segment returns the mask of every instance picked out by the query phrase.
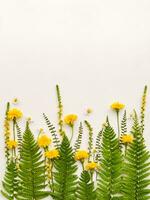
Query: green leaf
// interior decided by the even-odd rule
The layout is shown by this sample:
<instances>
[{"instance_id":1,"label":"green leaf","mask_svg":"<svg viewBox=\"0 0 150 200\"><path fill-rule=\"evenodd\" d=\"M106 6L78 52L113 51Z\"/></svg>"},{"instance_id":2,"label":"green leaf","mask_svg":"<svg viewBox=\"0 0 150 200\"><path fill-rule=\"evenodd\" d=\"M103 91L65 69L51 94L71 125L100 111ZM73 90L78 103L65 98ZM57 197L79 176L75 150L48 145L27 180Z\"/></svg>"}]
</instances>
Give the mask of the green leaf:
<instances>
[{"instance_id":1,"label":"green leaf","mask_svg":"<svg viewBox=\"0 0 150 200\"><path fill-rule=\"evenodd\" d=\"M54 163L55 170L54 175L54 191L52 195L55 200L75 200L75 194L77 181L77 177L75 174L77 170L77 165L76 167L75 161L73 155L74 155L68 139L67 136L64 135L62 143L60 149L60 155L59 159L55 160Z\"/></svg>"},{"instance_id":2,"label":"green leaf","mask_svg":"<svg viewBox=\"0 0 150 200\"><path fill-rule=\"evenodd\" d=\"M80 123L78 136L75 142L74 148L74 152L75 152L80 149L82 141L83 131L83 126L81 121Z\"/></svg>"},{"instance_id":3,"label":"green leaf","mask_svg":"<svg viewBox=\"0 0 150 200\"><path fill-rule=\"evenodd\" d=\"M14 200L17 194L18 188L18 181L17 176L18 176L17 172L16 165L12 160L10 163L11 164L8 164L5 175L4 179L2 183L3 188L1 192L3 196L7 199L12 200Z\"/></svg>"},{"instance_id":4,"label":"green leaf","mask_svg":"<svg viewBox=\"0 0 150 200\"><path fill-rule=\"evenodd\" d=\"M57 135L55 128L46 115L46 114L43 113L43 116L48 127L50 134L52 135L53 141L55 148L57 148L57 150L60 146L60 141Z\"/></svg>"},{"instance_id":5,"label":"green leaf","mask_svg":"<svg viewBox=\"0 0 150 200\"><path fill-rule=\"evenodd\" d=\"M42 159L42 154L38 146L37 142L36 142L32 133L29 128L28 123L23 137L22 147L21 151L20 164L19 177L21 186L18 193L17 199L20 200L31 200L36 199L34 200L42 199L49 195L49 192L45 191L45 169L44 162Z\"/></svg>"},{"instance_id":6,"label":"green leaf","mask_svg":"<svg viewBox=\"0 0 150 200\"><path fill-rule=\"evenodd\" d=\"M148 151L147 152L146 147L144 143L143 135L141 132L141 126L140 126L136 115L135 114L134 122L132 130L132 133L134 137L133 143L130 144L126 152L125 163L124 170L123 187L123 191L124 199L133 200L146 200L150 199L150 189L150 177L149 179L150 173L150 155Z\"/></svg>"},{"instance_id":7,"label":"green leaf","mask_svg":"<svg viewBox=\"0 0 150 200\"><path fill-rule=\"evenodd\" d=\"M76 196L76 200L96 200L96 193L94 189L94 183L90 181L90 175L87 171L83 171L81 175L81 177L78 184Z\"/></svg>"},{"instance_id":8,"label":"green leaf","mask_svg":"<svg viewBox=\"0 0 150 200\"><path fill-rule=\"evenodd\" d=\"M99 172L99 176L97 193L98 199L102 200L106 200L115 199L120 195L121 182L122 164L122 155L119 146L119 142L113 129L110 125L108 121L107 123L108 125L104 128L102 140L102 154Z\"/></svg>"}]
</instances>

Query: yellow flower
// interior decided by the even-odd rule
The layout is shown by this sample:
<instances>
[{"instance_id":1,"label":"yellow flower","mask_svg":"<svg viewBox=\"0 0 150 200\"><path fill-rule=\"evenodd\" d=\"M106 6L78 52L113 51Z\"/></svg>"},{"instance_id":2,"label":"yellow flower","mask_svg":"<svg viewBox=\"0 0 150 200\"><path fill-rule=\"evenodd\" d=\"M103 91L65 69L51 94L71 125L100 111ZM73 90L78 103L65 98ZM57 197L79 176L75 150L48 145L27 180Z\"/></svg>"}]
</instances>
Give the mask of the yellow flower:
<instances>
[{"instance_id":1,"label":"yellow flower","mask_svg":"<svg viewBox=\"0 0 150 200\"><path fill-rule=\"evenodd\" d=\"M64 118L64 122L68 125L73 126L75 121L76 121L78 117L76 117L78 116L74 114L70 114L68 115Z\"/></svg>"},{"instance_id":2,"label":"yellow flower","mask_svg":"<svg viewBox=\"0 0 150 200\"><path fill-rule=\"evenodd\" d=\"M122 143L128 144L126 143L132 143L134 138L133 139L133 135L131 134L125 134L121 136L121 139Z\"/></svg>"},{"instance_id":3,"label":"yellow flower","mask_svg":"<svg viewBox=\"0 0 150 200\"><path fill-rule=\"evenodd\" d=\"M98 166L98 164L94 162L90 162L86 164L85 169L88 170L95 170Z\"/></svg>"},{"instance_id":4,"label":"yellow flower","mask_svg":"<svg viewBox=\"0 0 150 200\"><path fill-rule=\"evenodd\" d=\"M50 145L52 141L51 138L50 138L45 134L41 134L38 139L38 143L39 147L43 147L44 148Z\"/></svg>"},{"instance_id":5,"label":"yellow flower","mask_svg":"<svg viewBox=\"0 0 150 200\"><path fill-rule=\"evenodd\" d=\"M75 154L75 160L83 160L88 158L89 156L88 152L84 150L78 150Z\"/></svg>"},{"instance_id":6,"label":"yellow flower","mask_svg":"<svg viewBox=\"0 0 150 200\"><path fill-rule=\"evenodd\" d=\"M9 120L12 120L21 118L23 115L23 114L19 109L15 108L14 108L10 110L9 110L7 115Z\"/></svg>"},{"instance_id":7,"label":"yellow flower","mask_svg":"<svg viewBox=\"0 0 150 200\"><path fill-rule=\"evenodd\" d=\"M115 103L111 104L111 108L118 111L124 108L125 106L125 105L119 102L113 102Z\"/></svg>"},{"instance_id":8,"label":"yellow flower","mask_svg":"<svg viewBox=\"0 0 150 200\"><path fill-rule=\"evenodd\" d=\"M9 140L7 143L7 147L10 149L15 149L17 146L18 145L16 141L14 140Z\"/></svg>"},{"instance_id":9,"label":"yellow flower","mask_svg":"<svg viewBox=\"0 0 150 200\"><path fill-rule=\"evenodd\" d=\"M59 151L57 149L53 149L45 152L45 157L50 158L48 159L53 159L59 157Z\"/></svg>"}]
</instances>

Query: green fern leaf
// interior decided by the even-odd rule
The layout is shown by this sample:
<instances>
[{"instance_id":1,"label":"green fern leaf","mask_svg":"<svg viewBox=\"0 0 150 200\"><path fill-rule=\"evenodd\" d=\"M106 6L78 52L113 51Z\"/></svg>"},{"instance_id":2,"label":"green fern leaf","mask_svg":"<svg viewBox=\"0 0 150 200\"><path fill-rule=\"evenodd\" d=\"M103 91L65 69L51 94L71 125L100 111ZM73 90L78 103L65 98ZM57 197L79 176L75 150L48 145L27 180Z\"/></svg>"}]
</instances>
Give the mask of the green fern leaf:
<instances>
[{"instance_id":1,"label":"green fern leaf","mask_svg":"<svg viewBox=\"0 0 150 200\"><path fill-rule=\"evenodd\" d=\"M12 161L11 160L10 164L8 164L4 179L2 183L3 188L1 192L4 197L9 200L13 200L17 198L16 197L18 189L18 177L17 179L18 173L17 174L16 164Z\"/></svg>"},{"instance_id":2,"label":"green fern leaf","mask_svg":"<svg viewBox=\"0 0 150 200\"><path fill-rule=\"evenodd\" d=\"M81 177L78 184L76 196L76 200L96 200L96 193L94 189L94 185L93 181L92 184L90 180L90 175L87 171L83 171L81 175Z\"/></svg>"},{"instance_id":3,"label":"green fern leaf","mask_svg":"<svg viewBox=\"0 0 150 200\"><path fill-rule=\"evenodd\" d=\"M62 120L63 116L63 109L62 98L61 97L59 85L56 85L56 91L58 103L58 120L59 132L62 136L64 134L63 127L63 118Z\"/></svg>"},{"instance_id":4,"label":"green fern leaf","mask_svg":"<svg viewBox=\"0 0 150 200\"><path fill-rule=\"evenodd\" d=\"M17 121L15 122L17 133L18 149L19 153L20 154L22 146L22 133L21 129L18 124Z\"/></svg>"},{"instance_id":5,"label":"green fern leaf","mask_svg":"<svg viewBox=\"0 0 150 200\"><path fill-rule=\"evenodd\" d=\"M141 122L141 128L142 134L144 132L144 128L145 124L144 125L145 119L145 112L146 104L147 90L147 86L145 86L144 89L142 98L141 107L141 114L140 118Z\"/></svg>"},{"instance_id":6,"label":"green fern leaf","mask_svg":"<svg viewBox=\"0 0 150 200\"><path fill-rule=\"evenodd\" d=\"M88 145L89 159L89 161L92 155L93 145L93 129L89 122L86 120L84 121L89 133Z\"/></svg>"},{"instance_id":7,"label":"green fern leaf","mask_svg":"<svg viewBox=\"0 0 150 200\"><path fill-rule=\"evenodd\" d=\"M130 144L126 152L124 169L123 188L124 199L133 200L146 200L150 199L150 189L150 177L149 179L150 173L150 155L145 146L143 136L141 132L141 127L138 122L137 115L135 114L133 127L132 129L132 133L134 137L133 143Z\"/></svg>"},{"instance_id":8,"label":"green fern leaf","mask_svg":"<svg viewBox=\"0 0 150 200\"><path fill-rule=\"evenodd\" d=\"M127 120L126 111L125 109L121 123L121 134L123 134L127 133Z\"/></svg>"},{"instance_id":9,"label":"green fern leaf","mask_svg":"<svg viewBox=\"0 0 150 200\"><path fill-rule=\"evenodd\" d=\"M83 127L82 122L80 122L79 131L78 137L77 138L75 142L74 148L74 152L75 152L80 149L82 141L83 131Z\"/></svg>"},{"instance_id":10,"label":"green fern leaf","mask_svg":"<svg viewBox=\"0 0 150 200\"><path fill-rule=\"evenodd\" d=\"M75 200L75 195L77 180L77 176L75 175L77 168L76 164L75 163L73 151L71 147L70 146L68 138L64 135L62 143L60 149L60 158L54 161L54 166L56 171L54 173L54 191L52 195L55 200Z\"/></svg>"},{"instance_id":11,"label":"green fern leaf","mask_svg":"<svg viewBox=\"0 0 150 200\"><path fill-rule=\"evenodd\" d=\"M43 116L47 125L50 132L52 136L54 145L56 149L57 147L57 150L60 146L60 141L57 135L55 128L46 115L43 113Z\"/></svg>"},{"instance_id":12,"label":"green fern leaf","mask_svg":"<svg viewBox=\"0 0 150 200\"><path fill-rule=\"evenodd\" d=\"M18 175L19 175L20 182L21 186L18 192L17 200L35 200L42 199L49 195L49 192L45 191L45 171L44 162L42 159L42 154L38 146L37 142L36 142L32 133L29 128L28 123L27 124L26 129L23 138L21 153L20 162L20 167Z\"/></svg>"},{"instance_id":13,"label":"green fern leaf","mask_svg":"<svg viewBox=\"0 0 150 200\"><path fill-rule=\"evenodd\" d=\"M102 140L102 155L99 173L98 188L97 193L98 199L103 200L117 199L117 198L120 194L121 181L122 165L122 157L119 145L119 142L113 129L110 125L108 121L107 123L108 125L104 128Z\"/></svg>"},{"instance_id":14,"label":"green fern leaf","mask_svg":"<svg viewBox=\"0 0 150 200\"><path fill-rule=\"evenodd\" d=\"M96 162L100 162L101 158L101 141L103 133L103 128L102 131L101 129L97 135L96 140L96 146L95 144L96 151L96 155L95 160Z\"/></svg>"},{"instance_id":15,"label":"green fern leaf","mask_svg":"<svg viewBox=\"0 0 150 200\"><path fill-rule=\"evenodd\" d=\"M8 112L10 107L10 103L8 101L5 114L4 128L4 132L5 146L5 156L7 160L6 162L7 166L10 162L10 153L9 149L7 145L8 140L9 142L10 136L10 125L7 115Z\"/></svg>"}]
</instances>

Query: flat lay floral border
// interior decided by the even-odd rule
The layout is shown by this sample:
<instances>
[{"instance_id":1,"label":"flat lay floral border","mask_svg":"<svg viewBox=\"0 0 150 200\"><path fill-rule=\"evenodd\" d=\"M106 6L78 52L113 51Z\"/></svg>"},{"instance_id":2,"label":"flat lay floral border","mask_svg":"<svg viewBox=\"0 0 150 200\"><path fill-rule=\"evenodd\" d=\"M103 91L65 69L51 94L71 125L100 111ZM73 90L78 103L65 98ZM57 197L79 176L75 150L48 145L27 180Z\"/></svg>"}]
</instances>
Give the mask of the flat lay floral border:
<instances>
[{"instance_id":1,"label":"flat lay floral border","mask_svg":"<svg viewBox=\"0 0 150 200\"><path fill-rule=\"evenodd\" d=\"M94 140L92 124L86 120L80 123L77 134L74 128L78 119L76 114L63 115L63 108L62 99L59 86L57 84L56 89L58 104L58 131L44 112L43 117L50 133L45 133L44 129L39 130L38 138L35 137L30 128L31 118L27 118L26 123L24 128L20 127L20 121L23 116L23 112L16 107L12 107L10 103L7 103L4 124L5 158L6 156L6 169L2 183L2 187L1 191L4 198L11 200L34 200L43 199L47 197L57 200L145 200L150 199L150 181L149 177L150 173L150 154L146 147L144 137L144 128L147 88L145 85L140 108L140 115L134 109L131 116L132 122L131 130L128 130L128 114L125 109L125 105L119 102L114 102L110 107L116 116L117 132L113 128L113 124L111 124L108 115L101 129ZM88 146L84 149L81 148L85 128L88 132ZM70 127L70 134L68 139L66 133L66 126ZM88 108L86 112L87 115L92 114L92 109ZM16 97L13 101L16 105L18 101ZM71 142L74 136L75 142ZM79 168L82 169L79 174ZM22 133L23 128L26 130Z\"/></svg>"}]
</instances>

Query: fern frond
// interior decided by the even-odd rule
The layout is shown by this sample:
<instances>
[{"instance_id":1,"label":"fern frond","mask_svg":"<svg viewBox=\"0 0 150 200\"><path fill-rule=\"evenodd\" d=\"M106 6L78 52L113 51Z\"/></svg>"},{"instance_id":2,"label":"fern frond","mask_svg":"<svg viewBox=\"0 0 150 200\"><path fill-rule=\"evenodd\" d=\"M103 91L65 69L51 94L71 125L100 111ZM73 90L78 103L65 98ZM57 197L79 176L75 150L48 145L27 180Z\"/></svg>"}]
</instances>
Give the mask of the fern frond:
<instances>
[{"instance_id":1,"label":"fern frond","mask_svg":"<svg viewBox=\"0 0 150 200\"><path fill-rule=\"evenodd\" d=\"M144 125L145 119L145 112L146 104L147 90L147 86L144 87L143 97L142 95L141 109L141 117L140 115L141 123L141 128L142 134L144 132L144 128L145 124Z\"/></svg>"},{"instance_id":2,"label":"fern frond","mask_svg":"<svg viewBox=\"0 0 150 200\"><path fill-rule=\"evenodd\" d=\"M126 111L125 109L122 120L121 121L121 134L123 134L127 133L127 118Z\"/></svg>"},{"instance_id":3,"label":"fern frond","mask_svg":"<svg viewBox=\"0 0 150 200\"><path fill-rule=\"evenodd\" d=\"M100 130L96 138L96 146L95 144L96 151L96 155L95 160L96 162L100 162L101 156L101 142L103 131L103 127L102 130Z\"/></svg>"},{"instance_id":4,"label":"fern frond","mask_svg":"<svg viewBox=\"0 0 150 200\"><path fill-rule=\"evenodd\" d=\"M45 171L44 162L42 159L42 154L36 141L35 140L33 135L29 128L28 122L26 128L23 138L21 153L20 162L20 168L18 174L20 180L20 184L21 184L19 189L17 199L20 200L25 200L42 199L49 195L49 192L45 191Z\"/></svg>"},{"instance_id":5,"label":"fern frond","mask_svg":"<svg viewBox=\"0 0 150 200\"><path fill-rule=\"evenodd\" d=\"M9 200L15 200L17 195L18 187L18 177L17 179L18 174L17 172L16 165L12 160L8 165L6 171L4 179L2 183L3 188L1 192L4 197Z\"/></svg>"},{"instance_id":6,"label":"fern frond","mask_svg":"<svg viewBox=\"0 0 150 200\"><path fill-rule=\"evenodd\" d=\"M10 105L8 101L5 114L4 127L4 133L5 147L5 156L7 160L6 161L7 165L9 163L10 159L10 154L9 149L7 145L8 140L9 142L10 136L10 123L8 119L7 114L9 110Z\"/></svg>"},{"instance_id":7,"label":"fern frond","mask_svg":"<svg viewBox=\"0 0 150 200\"><path fill-rule=\"evenodd\" d=\"M18 148L19 154L19 156L21 151L22 145L22 133L21 129L18 124L17 121L15 122L17 134Z\"/></svg>"},{"instance_id":8,"label":"fern frond","mask_svg":"<svg viewBox=\"0 0 150 200\"><path fill-rule=\"evenodd\" d=\"M60 158L54 161L54 166L56 171L54 173L54 191L52 195L55 200L76 200L75 195L77 181L76 170L77 172L77 167L75 163L73 151L71 147L68 139L66 135L64 135L62 143L60 149Z\"/></svg>"},{"instance_id":9,"label":"fern frond","mask_svg":"<svg viewBox=\"0 0 150 200\"><path fill-rule=\"evenodd\" d=\"M98 188L97 193L98 199L103 200L117 199L117 198L120 194L121 181L122 165L122 157L119 145L119 142L113 129L110 125L108 121L107 124L108 125L104 128L102 140L102 155L99 173Z\"/></svg>"},{"instance_id":10,"label":"fern frond","mask_svg":"<svg viewBox=\"0 0 150 200\"><path fill-rule=\"evenodd\" d=\"M141 132L141 127L139 124L138 120L137 115L135 115L134 120L132 131L134 138L133 142L129 145L128 144L128 148L126 152L125 160L123 184L123 191L124 199L133 200L137 200L146 199L146 200L150 199L150 177L149 179L150 173L150 155L149 150L148 152L144 143L143 135Z\"/></svg>"},{"instance_id":11,"label":"fern frond","mask_svg":"<svg viewBox=\"0 0 150 200\"><path fill-rule=\"evenodd\" d=\"M59 85L56 85L56 91L58 103L58 121L59 131L60 135L63 135L64 134L63 127L63 109L62 100L60 92Z\"/></svg>"},{"instance_id":12,"label":"fern frond","mask_svg":"<svg viewBox=\"0 0 150 200\"><path fill-rule=\"evenodd\" d=\"M60 141L57 135L55 128L46 115L43 113L43 116L48 127L50 133L51 133L53 141L55 148L57 148L57 150L60 146Z\"/></svg>"},{"instance_id":13,"label":"fern frond","mask_svg":"<svg viewBox=\"0 0 150 200\"><path fill-rule=\"evenodd\" d=\"M80 123L78 136L75 142L74 148L74 152L75 152L79 149L80 149L82 141L83 131L83 126L81 121Z\"/></svg>"},{"instance_id":14,"label":"fern frond","mask_svg":"<svg viewBox=\"0 0 150 200\"><path fill-rule=\"evenodd\" d=\"M87 171L83 171L81 175L81 177L78 184L76 196L76 200L96 200L96 193L94 189L94 184L95 183L91 182L90 178L90 174Z\"/></svg>"},{"instance_id":15,"label":"fern frond","mask_svg":"<svg viewBox=\"0 0 150 200\"><path fill-rule=\"evenodd\" d=\"M91 155L92 157L93 143L93 129L89 122L86 120L84 121L86 126L88 130L88 134L89 136L88 141L88 145L89 159L90 160Z\"/></svg>"}]
</instances>

